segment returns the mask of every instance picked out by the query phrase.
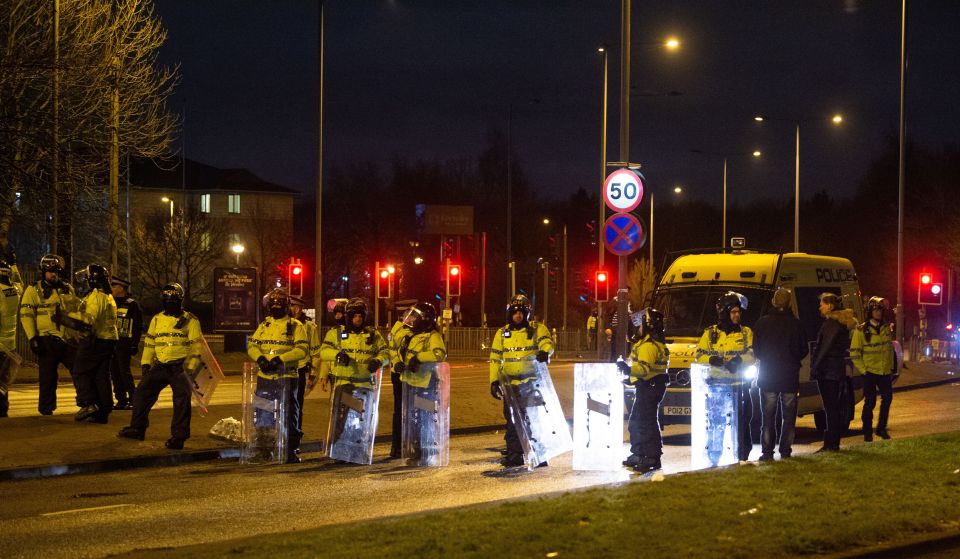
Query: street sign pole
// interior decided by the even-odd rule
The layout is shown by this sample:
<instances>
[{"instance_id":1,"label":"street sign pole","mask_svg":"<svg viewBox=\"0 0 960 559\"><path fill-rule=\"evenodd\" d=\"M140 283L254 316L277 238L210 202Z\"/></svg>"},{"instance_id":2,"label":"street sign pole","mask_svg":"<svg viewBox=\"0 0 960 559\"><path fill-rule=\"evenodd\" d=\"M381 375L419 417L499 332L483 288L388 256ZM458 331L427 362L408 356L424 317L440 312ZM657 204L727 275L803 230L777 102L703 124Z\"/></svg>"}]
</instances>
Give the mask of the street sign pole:
<instances>
[{"instance_id":1,"label":"street sign pole","mask_svg":"<svg viewBox=\"0 0 960 559\"><path fill-rule=\"evenodd\" d=\"M606 220L602 231L603 239L607 249L618 256L617 325L616 339L611 341L615 344L615 355L624 356L628 354L627 342L628 298L629 264L627 256L642 246L646 240L642 227L636 218L630 213L640 204L643 196L643 185L638 175L629 169L622 168L614 171L608 176L604 184L603 194L607 206L617 213Z\"/></svg>"}]
</instances>

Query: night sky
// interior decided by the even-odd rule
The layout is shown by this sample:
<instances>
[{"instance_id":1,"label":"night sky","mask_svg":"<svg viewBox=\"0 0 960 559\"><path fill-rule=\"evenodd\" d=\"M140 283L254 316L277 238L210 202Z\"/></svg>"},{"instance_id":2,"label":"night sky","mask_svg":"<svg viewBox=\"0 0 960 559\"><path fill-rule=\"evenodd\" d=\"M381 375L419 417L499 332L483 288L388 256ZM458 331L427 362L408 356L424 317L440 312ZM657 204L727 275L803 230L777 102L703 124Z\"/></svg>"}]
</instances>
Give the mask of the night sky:
<instances>
[{"instance_id":1,"label":"night sky","mask_svg":"<svg viewBox=\"0 0 960 559\"><path fill-rule=\"evenodd\" d=\"M759 198L788 199L793 194L794 128L787 122L754 123L755 113L790 119L811 119L801 125L801 187L804 197L824 188L838 195L851 195L871 162L897 132L900 0L633 1L633 43L630 160L641 162L649 190L666 196L679 183L687 195L720 204L722 156L691 153L691 149L729 155L729 193L733 203ZM535 189L544 196L565 196L580 187L599 192L602 65L597 45L610 44L608 160L618 160L620 1L328 0L326 14L325 166L377 161L387 169L394 158L439 160L478 156L490 128L506 129L510 107L515 148ZM265 179L308 192L315 188L317 128L317 1L157 0L157 11L170 33L160 63L181 65L182 81L170 108L186 112L184 134L187 157L218 166L249 168ZM933 150L960 141L960 3L955 0L910 0L908 22L907 138ZM658 45L670 34L682 40L681 50L670 54ZM827 119L839 111L846 123L836 128ZM754 148L764 151L760 161L747 155Z\"/></svg>"}]
</instances>

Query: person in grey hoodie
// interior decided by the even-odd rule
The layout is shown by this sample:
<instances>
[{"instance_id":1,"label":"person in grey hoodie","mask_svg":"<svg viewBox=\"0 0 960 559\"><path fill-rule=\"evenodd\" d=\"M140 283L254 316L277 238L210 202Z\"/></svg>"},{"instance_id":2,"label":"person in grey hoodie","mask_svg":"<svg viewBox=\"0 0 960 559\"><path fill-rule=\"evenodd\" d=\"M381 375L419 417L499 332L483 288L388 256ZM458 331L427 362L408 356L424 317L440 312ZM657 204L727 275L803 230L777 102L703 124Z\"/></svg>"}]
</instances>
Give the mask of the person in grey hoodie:
<instances>
[{"instance_id":1,"label":"person in grey hoodie","mask_svg":"<svg viewBox=\"0 0 960 559\"><path fill-rule=\"evenodd\" d=\"M838 451L841 439L846 429L841 413L846 374L846 359L850 344L850 331L857 326L858 322L851 309L844 309L839 295L832 293L822 293L820 297L819 310L824 319L817 337L817 344L811 358L811 378L817 381L823 404L826 420L823 446L819 451Z\"/></svg>"},{"instance_id":2,"label":"person in grey hoodie","mask_svg":"<svg viewBox=\"0 0 960 559\"><path fill-rule=\"evenodd\" d=\"M780 409L782 421L779 449L781 458L787 458L791 456L795 430L801 361L808 353L807 340L800 320L795 317L790 307L791 291L782 287L777 289L772 298L772 308L754 325L754 353L759 362L759 371L757 383L761 393L762 411L762 440L760 461L771 461L774 457L774 446L776 442L776 411Z\"/></svg>"}]
</instances>

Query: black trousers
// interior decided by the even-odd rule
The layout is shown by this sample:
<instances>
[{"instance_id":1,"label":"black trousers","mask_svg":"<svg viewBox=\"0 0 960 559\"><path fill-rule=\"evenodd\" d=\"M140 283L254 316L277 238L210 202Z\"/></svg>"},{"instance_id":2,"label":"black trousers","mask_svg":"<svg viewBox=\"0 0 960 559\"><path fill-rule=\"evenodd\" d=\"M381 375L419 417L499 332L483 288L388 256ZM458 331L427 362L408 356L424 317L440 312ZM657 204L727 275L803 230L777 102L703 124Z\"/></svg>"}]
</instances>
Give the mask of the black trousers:
<instances>
[{"instance_id":1,"label":"black trousers","mask_svg":"<svg viewBox=\"0 0 960 559\"><path fill-rule=\"evenodd\" d=\"M77 391L78 402L82 407L96 404L99 408L95 418L101 422L106 422L113 407L113 397L109 369L116 345L116 340L95 339L78 347L72 373Z\"/></svg>"},{"instance_id":2,"label":"black trousers","mask_svg":"<svg viewBox=\"0 0 960 559\"><path fill-rule=\"evenodd\" d=\"M747 461L753 446L751 430L751 425L753 414L752 392L749 384L741 384L739 389L738 410L738 459L741 461Z\"/></svg>"},{"instance_id":3,"label":"black trousers","mask_svg":"<svg viewBox=\"0 0 960 559\"><path fill-rule=\"evenodd\" d=\"M171 436L185 441L190 437L191 403L192 392L189 382L183 372L183 363L181 359L170 363L155 365L142 377L134 393L131 427L141 431L145 432L149 424L148 416L152 407L156 402L160 393L165 387L169 386L173 394L173 415L171 423Z\"/></svg>"},{"instance_id":4,"label":"black trousers","mask_svg":"<svg viewBox=\"0 0 960 559\"><path fill-rule=\"evenodd\" d=\"M295 396L297 403L296 428L300 432L302 437L303 413L305 394L306 381L311 371L311 366L308 365L298 369L297 389ZM295 449L299 447L292 447Z\"/></svg>"},{"instance_id":5,"label":"black trousers","mask_svg":"<svg viewBox=\"0 0 960 559\"><path fill-rule=\"evenodd\" d=\"M399 456L401 451L402 427L403 386L400 379L401 377L400 373L395 373L391 372L391 380L393 392L393 399L394 403L392 420L391 443L391 456Z\"/></svg>"},{"instance_id":6,"label":"black trousers","mask_svg":"<svg viewBox=\"0 0 960 559\"><path fill-rule=\"evenodd\" d=\"M629 417L628 428L632 454L637 456L654 458L662 456L662 446L661 427L659 423L659 413L660 405L664 397L668 377L664 375L659 375L648 381L639 380L636 384L636 397Z\"/></svg>"},{"instance_id":7,"label":"black trousers","mask_svg":"<svg viewBox=\"0 0 960 559\"><path fill-rule=\"evenodd\" d=\"M120 338L110 363L110 374L114 392L118 404L132 403L134 390L135 386L133 377L131 373L130 362L132 355L129 338Z\"/></svg>"},{"instance_id":8,"label":"black trousers","mask_svg":"<svg viewBox=\"0 0 960 559\"><path fill-rule=\"evenodd\" d=\"M826 420L826 428L824 432L824 438L823 447L832 450L839 450L840 442L844 429L841 425L841 395L843 386L842 381L819 379L817 381L823 404Z\"/></svg>"},{"instance_id":9,"label":"black trousers","mask_svg":"<svg viewBox=\"0 0 960 559\"><path fill-rule=\"evenodd\" d=\"M876 426L878 431L886 431L889 413L893 397L892 384L892 375L881 375L866 373L863 377L863 385L864 403L862 411L862 419L864 434L872 434L872 427L873 413L876 403L877 392L879 391L881 398L879 414Z\"/></svg>"},{"instance_id":10,"label":"black trousers","mask_svg":"<svg viewBox=\"0 0 960 559\"><path fill-rule=\"evenodd\" d=\"M73 371L76 349L66 344L61 338L53 336L41 336L39 340L41 351L37 356L39 373L39 392L38 411L42 414L51 414L57 407L56 393L58 384L58 366L62 363L69 371Z\"/></svg>"}]
</instances>

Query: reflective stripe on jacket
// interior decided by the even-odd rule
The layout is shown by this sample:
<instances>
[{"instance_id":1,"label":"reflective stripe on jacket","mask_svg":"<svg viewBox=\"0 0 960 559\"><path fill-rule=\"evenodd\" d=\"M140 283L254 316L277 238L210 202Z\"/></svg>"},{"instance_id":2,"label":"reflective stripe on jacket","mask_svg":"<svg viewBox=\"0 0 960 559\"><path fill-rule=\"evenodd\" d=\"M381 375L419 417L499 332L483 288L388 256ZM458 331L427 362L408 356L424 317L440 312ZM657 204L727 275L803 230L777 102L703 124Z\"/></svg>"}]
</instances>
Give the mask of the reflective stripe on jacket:
<instances>
[{"instance_id":1,"label":"reflective stripe on jacket","mask_svg":"<svg viewBox=\"0 0 960 559\"><path fill-rule=\"evenodd\" d=\"M634 383L639 380L647 381L659 375L667 374L669 363L669 351L664 343L654 340L648 335L637 342L633 345L630 357L632 362L631 367L630 382Z\"/></svg>"},{"instance_id":2,"label":"reflective stripe on jacket","mask_svg":"<svg viewBox=\"0 0 960 559\"><path fill-rule=\"evenodd\" d=\"M541 323L536 323L522 328L504 327L499 329L493 338L490 355L490 371L489 378L491 383L499 380L499 375L501 371L510 378L511 384L520 384L535 379L538 374L534 363L536 355L540 350L552 355L554 351L554 343L547 327Z\"/></svg>"},{"instance_id":3,"label":"reflective stripe on jacket","mask_svg":"<svg viewBox=\"0 0 960 559\"><path fill-rule=\"evenodd\" d=\"M299 321L288 316L280 319L268 318L261 323L253 336L248 341L248 355L255 363L261 356L269 360L279 357L286 366L283 372L259 372L258 376L265 379L290 378L298 378L296 364L307 356L309 349L309 345L303 324Z\"/></svg>"},{"instance_id":4,"label":"reflective stripe on jacket","mask_svg":"<svg viewBox=\"0 0 960 559\"><path fill-rule=\"evenodd\" d=\"M853 330L850 348L850 356L854 365L861 374L870 373L880 375L892 374L894 365L894 348L892 342L892 335L888 325L884 324L875 325L868 321Z\"/></svg>"},{"instance_id":5,"label":"reflective stripe on jacket","mask_svg":"<svg viewBox=\"0 0 960 559\"><path fill-rule=\"evenodd\" d=\"M335 378L335 385L352 384L359 387L371 387L371 380L372 376L368 369L368 362L372 359L377 359L382 367L388 365L390 361L390 351L382 335L371 327L366 327L359 333L348 331L341 326L328 331L321 346L320 356L322 360L331 364L331 373ZM350 363L345 366L335 364L336 355L342 350L346 352L350 359Z\"/></svg>"},{"instance_id":6,"label":"reflective stripe on jacket","mask_svg":"<svg viewBox=\"0 0 960 559\"><path fill-rule=\"evenodd\" d=\"M179 315L173 316L162 313L155 315L150 322L144 341L144 347L141 360L141 365L152 365L154 361L163 364L200 355L199 340L203 337L198 319L190 313L184 311Z\"/></svg>"}]
</instances>

